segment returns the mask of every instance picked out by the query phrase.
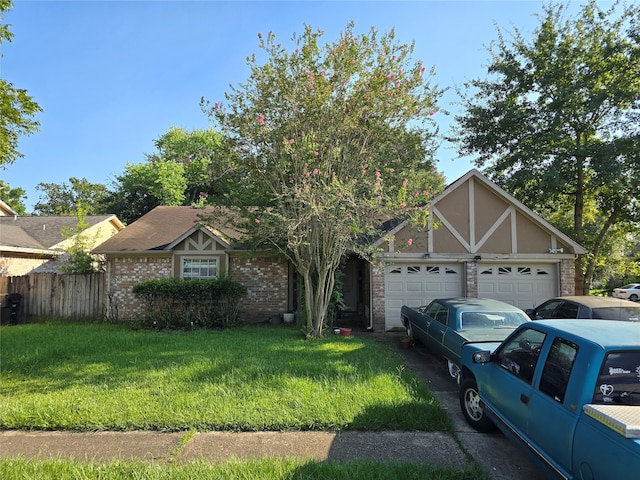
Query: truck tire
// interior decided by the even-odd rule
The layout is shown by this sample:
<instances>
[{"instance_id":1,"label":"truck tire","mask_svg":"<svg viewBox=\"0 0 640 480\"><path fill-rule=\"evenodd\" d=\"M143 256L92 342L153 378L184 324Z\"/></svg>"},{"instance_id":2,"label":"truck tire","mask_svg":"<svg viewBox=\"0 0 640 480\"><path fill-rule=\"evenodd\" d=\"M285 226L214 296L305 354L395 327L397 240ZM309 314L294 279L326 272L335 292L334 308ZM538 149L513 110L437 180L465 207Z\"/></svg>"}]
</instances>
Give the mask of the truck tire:
<instances>
[{"instance_id":1,"label":"truck tire","mask_svg":"<svg viewBox=\"0 0 640 480\"><path fill-rule=\"evenodd\" d=\"M476 381L469 377L462 382L459 392L459 397L461 409L464 417L471 427L478 431L483 433L493 431L495 428L494 424L485 415L478 391Z\"/></svg>"}]
</instances>

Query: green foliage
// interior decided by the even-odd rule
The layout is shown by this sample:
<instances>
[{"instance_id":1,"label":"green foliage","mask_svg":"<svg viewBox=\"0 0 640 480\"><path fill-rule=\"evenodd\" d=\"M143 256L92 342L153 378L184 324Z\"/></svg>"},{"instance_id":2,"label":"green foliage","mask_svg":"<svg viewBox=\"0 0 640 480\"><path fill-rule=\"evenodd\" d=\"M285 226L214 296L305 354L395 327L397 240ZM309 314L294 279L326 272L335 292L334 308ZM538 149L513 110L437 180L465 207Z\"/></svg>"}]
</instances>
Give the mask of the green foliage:
<instances>
[{"instance_id":1,"label":"green foliage","mask_svg":"<svg viewBox=\"0 0 640 480\"><path fill-rule=\"evenodd\" d=\"M136 296L146 299L147 305L147 311L142 323L146 326L160 329L171 328L177 328L181 329L199 327L213 328L234 326L239 323L238 304L240 300L247 292L246 287L227 276L223 276L217 279L187 280L176 278L143 281L134 285L133 292Z\"/></svg>"},{"instance_id":2,"label":"green foliage","mask_svg":"<svg viewBox=\"0 0 640 480\"><path fill-rule=\"evenodd\" d=\"M322 32L306 26L302 35L292 37L297 47L293 52L286 51L271 32L258 40L268 60L261 66L254 55L247 59L251 72L248 81L226 94L226 103L202 101L202 107L220 127L238 174L250 187L238 190L232 205L239 206L244 223L235 226L248 234L250 247L275 247L287 255L304 281L306 319L309 334L317 337L322 334L333 290L335 272L347 251L369 255L362 237L378 234L382 219L415 217L424 220L426 203L442 186L442 177L435 170L433 160L436 130L432 115L438 111L436 104L442 92L429 81L433 73L412 58L413 46L396 42L394 31L381 36L373 29L367 34L357 34L350 23L335 42L321 45Z\"/></svg>"},{"instance_id":3,"label":"green foliage","mask_svg":"<svg viewBox=\"0 0 640 480\"><path fill-rule=\"evenodd\" d=\"M248 326L214 331L203 329L187 332L132 331L127 325L59 323L1 326L2 344L0 351L0 429L97 431L106 430L204 431L363 430L453 431L445 409L403 363L394 346L368 338L333 336L313 342L304 339L297 328L262 326Z\"/></svg>"},{"instance_id":4,"label":"green foliage","mask_svg":"<svg viewBox=\"0 0 640 480\"><path fill-rule=\"evenodd\" d=\"M211 204L224 205L229 191L241 188L242 184L230 168L223 150L220 134L212 130L196 129L190 132L175 126L155 140L156 152L146 155L146 162L139 164L127 164L124 173L117 176L112 186L112 197L108 205L109 210L126 223L131 223L159 205L196 205L201 206Z\"/></svg>"},{"instance_id":5,"label":"green foliage","mask_svg":"<svg viewBox=\"0 0 640 480\"><path fill-rule=\"evenodd\" d=\"M91 183L85 178L69 177L69 183L64 182L60 184L42 182L36 185L36 190L43 192L39 200L34 206L34 210L35 214L45 216L49 215L60 216L77 215L80 211L83 215L92 215L110 213L106 211L105 204L108 197L108 191L105 185Z\"/></svg>"},{"instance_id":6,"label":"green foliage","mask_svg":"<svg viewBox=\"0 0 640 480\"><path fill-rule=\"evenodd\" d=\"M451 140L458 141L461 155L476 155L478 166L487 166L487 173L523 202L538 209L544 209L546 205L567 202L572 213L570 235L591 252L591 258L579 259L578 276L587 288L607 236L614 225L621 229L638 221L637 193L640 189L640 133L638 121L640 117L640 44L638 30L640 7L615 3L605 12L593 0L585 4L576 19L564 20L565 5L550 5L544 8L540 24L530 39L516 30L509 40L499 30L498 39L491 47L492 60L488 68L488 78L473 80L465 85L470 93L462 93L465 111L456 117L457 125ZM596 234L587 233L585 205L590 203L597 209L599 228Z\"/></svg>"},{"instance_id":7,"label":"green foliage","mask_svg":"<svg viewBox=\"0 0 640 480\"><path fill-rule=\"evenodd\" d=\"M99 270L97 258L90 253L91 248L95 245L96 241L88 236L85 232L90 225L85 221L85 217L82 208L77 213L77 223L74 228L64 227L61 230L62 236L67 239L72 239L72 244L66 250L66 254L60 267L63 273L70 274L86 274L93 273Z\"/></svg>"},{"instance_id":8,"label":"green foliage","mask_svg":"<svg viewBox=\"0 0 640 480\"><path fill-rule=\"evenodd\" d=\"M26 191L22 188L11 188L9 184L1 180L0 181L0 200L4 201L8 205L16 212L20 215L26 215L26 206L24 202L26 198Z\"/></svg>"},{"instance_id":9,"label":"green foliage","mask_svg":"<svg viewBox=\"0 0 640 480\"><path fill-rule=\"evenodd\" d=\"M13 163L17 159L23 156L17 149L19 138L37 132L39 128L39 122L34 119L35 115L43 109L28 95L26 90L17 88L11 83L0 77L0 166ZM5 13L13 7L13 2L9 0L0 0L0 45L5 41L11 42L13 35L6 24L1 23ZM0 60L2 55L0 52Z\"/></svg>"}]
</instances>

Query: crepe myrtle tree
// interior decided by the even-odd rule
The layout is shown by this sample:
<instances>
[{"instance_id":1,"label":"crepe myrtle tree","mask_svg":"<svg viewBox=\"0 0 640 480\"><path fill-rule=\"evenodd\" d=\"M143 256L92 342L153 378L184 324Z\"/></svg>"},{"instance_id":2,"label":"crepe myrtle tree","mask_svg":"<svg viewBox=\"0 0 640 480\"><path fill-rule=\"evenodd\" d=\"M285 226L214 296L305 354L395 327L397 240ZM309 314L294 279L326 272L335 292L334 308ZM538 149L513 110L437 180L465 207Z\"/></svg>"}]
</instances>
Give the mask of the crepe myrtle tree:
<instances>
[{"instance_id":1,"label":"crepe myrtle tree","mask_svg":"<svg viewBox=\"0 0 640 480\"><path fill-rule=\"evenodd\" d=\"M370 257L364 238L378 233L382 220L392 218L426 219L428 198L442 187L443 177L435 171L433 157L436 133L433 116L438 110L436 103L442 92L430 82L434 69L427 71L422 62L412 60L413 44L400 44L392 31L381 36L374 28L366 35L357 35L351 22L334 42L320 45L323 32L305 25L303 33L292 37L295 49L288 51L277 42L274 34L258 35L260 48L266 55L266 63L259 65L255 54L246 59L251 70L248 80L225 95L225 102L212 103L203 99L202 106L223 134L240 175L250 187L251 202L238 198L241 222L236 222L256 247L272 246L284 253L294 265L304 284L307 336L322 336L334 286L335 274L345 254L351 252Z\"/></svg>"}]
</instances>

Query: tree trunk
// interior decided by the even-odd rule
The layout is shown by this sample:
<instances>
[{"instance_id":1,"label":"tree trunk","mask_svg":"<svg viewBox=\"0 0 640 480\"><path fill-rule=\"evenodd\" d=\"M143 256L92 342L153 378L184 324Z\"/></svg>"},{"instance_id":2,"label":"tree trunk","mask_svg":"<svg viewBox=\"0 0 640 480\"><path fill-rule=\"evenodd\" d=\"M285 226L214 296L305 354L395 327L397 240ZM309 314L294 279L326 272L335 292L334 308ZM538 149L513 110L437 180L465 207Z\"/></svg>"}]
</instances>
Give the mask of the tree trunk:
<instances>
[{"instance_id":1,"label":"tree trunk","mask_svg":"<svg viewBox=\"0 0 640 480\"><path fill-rule=\"evenodd\" d=\"M584 164L586 160L583 155L576 155L576 185L575 194L574 217L574 240L581 245L582 242L583 221L584 203ZM583 256L579 255L575 264L575 286L576 294L580 294L584 295L588 294L588 286L586 285L584 271L584 260ZM579 151L581 143L578 136L576 148Z\"/></svg>"},{"instance_id":2,"label":"tree trunk","mask_svg":"<svg viewBox=\"0 0 640 480\"><path fill-rule=\"evenodd\" d=\"M585 281L588 286L592 284L595 267L599 253L599 251L604 241L607 232L614 223L620 212L620 207L616 206L607 219L604 225L601 229L591 250L592 255L586 267Z\"/></svg>"}]
</instances>

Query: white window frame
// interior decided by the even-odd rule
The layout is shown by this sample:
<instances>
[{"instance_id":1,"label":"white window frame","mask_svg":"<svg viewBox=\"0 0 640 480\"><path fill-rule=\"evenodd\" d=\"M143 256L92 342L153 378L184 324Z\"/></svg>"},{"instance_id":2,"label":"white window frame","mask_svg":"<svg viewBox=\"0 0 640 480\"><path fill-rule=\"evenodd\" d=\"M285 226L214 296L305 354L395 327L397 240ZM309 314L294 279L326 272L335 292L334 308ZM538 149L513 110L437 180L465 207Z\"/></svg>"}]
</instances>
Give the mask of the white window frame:
<instances>
[{"instance_id":1,"label":"white window frame","mask_svg":"<svg viewBox=\"0 0 640 480\"><path fill-rule=\"evenodd\" d=\"M217 279L219 275L220 262L218 257L200 257L190 256L181 258L181 279ZM201 274L185 276L185 268L188 262L191 262L196 265L189 266L191 269L200 273ZM212 267L214 271L214 275L201 275L203 269L211 269ZM197 264L204 264L206 261L207 265L201 266L197 266Z\"/></svg>"}]
</instances>

